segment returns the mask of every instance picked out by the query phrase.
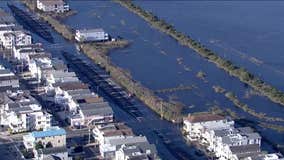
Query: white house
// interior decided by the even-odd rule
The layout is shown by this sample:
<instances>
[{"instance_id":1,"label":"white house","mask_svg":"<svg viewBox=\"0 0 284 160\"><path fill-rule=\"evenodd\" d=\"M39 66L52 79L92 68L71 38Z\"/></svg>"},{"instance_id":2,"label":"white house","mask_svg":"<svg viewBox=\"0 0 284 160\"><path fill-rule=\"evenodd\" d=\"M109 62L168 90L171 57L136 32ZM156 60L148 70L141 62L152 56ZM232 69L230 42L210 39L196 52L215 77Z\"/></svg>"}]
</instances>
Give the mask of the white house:
<instances>
[{"instance_id":1,"label":"white house","mask_svg":"<svg viewBox=\"0 0 284 160\"><path fill-rule=\"evenodd\" d=\"M45 82L49 85L51 85L55 83L68 82L74 82L79 81L79 80L75 73L74 72L70 72L59 70L45 70L44 72L43 70L42 76L44 77L42 77Z\"/></svg>"},{"instance_id":2,"label":"white house","mask_svg":"<svg viewBox=\"0 0 284 160\"><path fill-rule=\"evenodd\" d=\"M210 130L206 130L206 134L204 134L204 138L208 143L208 149L213 152L219 157L221 157L224 152L224 150L229 148L231 146L236 146L252 144L256 144L260 146L261 144L261 138L259 134L254 132L250 127L234 128L233 126L232 128L220 129Z\"/></svg>"},{"instance_id":3,"label":"white house","mask_svg":"<svg viewBox=\"0 0 284 160\"><path fill-rule=\"evenodd\" d=\"M229 147L229 149L223 152L226 153L221 159L230 160L241 160L249 156L255 157L256 156L260 154L261 154L261 150L259 146L260 145L254 144L248 144L250 145L233 146Z\"/></svg>"},{"instance_id":4,"label":"white house","mask_svg":"<svg viewBox=\"0 0 284 160\"><path fill-rule=\"evenodd\" d=\"M43 11L46 12L53 12L62 13L68 11L69 11L69 5L64 2L64 0L37 0L37 7L38 9Z\"/></svg>"},{"instance_id":5,"label":"white house","mask_svg":"<svg viewBox=\"0 0 284 160\"><path fill-rule=\"evenodd\" d=\"M21 30L20 31L16 31L4 33L1 37L0 35L0 40L3 47L7 49L11 49L13 45L16 46L26 45L30 45L32 43L32 39L31 35Z\"/></svg>"},{"instance_id":6,"label":"white house","mask_svg":"<svg viewBox=\"0 0 284 160\"><path fill-rule=\"evenodd\" d=\"M157 155L157 151L155 146L146 142L142 142L144 143L139 143L123 145L116 151L115 156L115 160L130 160L134 159L147 160L158 160L159 158Z\"/></svg>"},{"instance_id":7,"label":"white house","mask_svg":"<svg viewBox=\"0 0 284 160\"><path fill-rule=\"evenodd\" d=\"M279 153L272 153L266 154L268 153L262 153L262 154L250 156L243 159L244 160L284 160L283 155Z\"/></svg>"},{"instance_id":8,"label":"white house","mask_svg":"<svg viewBox=\"0 0 284 160\"><path fill-rule=\"evenodd\" d=\"M120 149L122 145L132 144L139 143L146 143L148 142L146 137L144 136L133 136L131 137L126 137L114 139L110 139L105 142L105 143L100 145L99 147L101 156L106 159L115 159L115 152L119 150Z\"/></svg>"},{"instance_id":9,"label":"white house","mask_svg":"<svg viewBox=\"0 0 284 160\"><path fill-rule=\"evenodd\" d=\"M52 147L66 147L66 132L63 128L55 127L48 127L50 128L46 128L42 131L35 131L23 136L23 141L24 145L27 150L34 149L35 149L36 146L38 142L39 143L43 146L41 147L45 149L47 144L51 144Z\"/></svg>"},{"instance_id":10,"label":"white house","mask_svg":"<svg viewBox=\"0 0 284 160\"><path fill-rule=\"evenodd\" d=\"M89 91L88 85L85 84L79 81L69 82L61 82L53 84L53 90L51 86L47 92L51 97L54 96L54 102L60 105L64 109L66 117L71 125L72 126L87 126L96 124L101 123L107 123L113 121L113 113L112 109L107 102L106 102L101 98L97 95Z\"/></svg>"},{"instance_id":11,"label":"white house","mask_svg":"<svg viewBox=\"0 0 284 160\"><path fill-rule=\"evenodd\" d=\"M5 101L1 108L1 124L4 125L8 125L11 130L12 133L27 131L39 130L51 126L51 115L41 110L42 109L38 102L34 99L26 92L16 91L18 92L8 92L4 95L3 96L5 100Z\"/></svg>"},{"instance_id":12,"label":"white house","mask_svg":"<svg viewBox=\"0 0 284 160\"><path fill-rule=\"evenodd\" d=\"M4 91L8 89L18 88L19 86L19 81L17 77L16 77L14 73L13 74L10 70L3 68L5 67L0 66L0 89L4 88L3 89Z\"/></svg>"},{"instance_id":13,"label":"white house","mask_svg":"<svg viewBox=\"0 0 284 160\"><path fill-rule=\"evenodd\" d=\"M66 147L53 147L51 148L44 148L37 150L33 153L35 153L35 159L38 160L58 160L56 159L65 160L72 160L72 157L68 157L68 152Z\"/></svg>"},{"instance_id":14,"label":"white house","mask_svg":"<svg viewBox=\"0 0 284 160\"><path fill-rule=\"evenodd\" d=\"M42 56L37 58L37 57L34 56L36 55L30 55L29 58L30 59L29 62L28 66L31 76L32 77L36 78L40 81L43 80L43 73L41 73L45 70L47 70L52 69L51 60L47 55L43 54L39 54L35 56L43 55Z\"/></svg>"},{"instance_id":15,"label":"white house","mask_svg":"<svg viewBox=\"0 0 284 160\"><path fill-rule=\"evenodd\" d=\"M66 146L66 131L62 128L60 128L56 126L52 127L46 128L42 131L35 131L23 136L23 142L26 149L34 152L35 159L38 160L45 160L51 158L59 159L64 160L71 160L72 158L67 156L69 155L68 154Z\"/></svg>"},{"instance_id":16,"label":"white house","mask_svg":"<svg viewBox=\"0 0 284 160\"><path fill-rule=\"evenodd\" d=\"M212 114L208 113L201 113L199 114L189 114L184 120L184 126L183 128L186 133L188 139L192 141L194 141L200 139L205 133L206 129L210 128L213 129L231 128L234 124L234 122L222 116Z\"/></svg>"},{"instance_id":17,"label":"white house","mask_svg":"<svg viewBox=\"0 0 284 160\"><path fill-rule=\"evenodd\" d=\"M75 39L79 42L83 42L100 41L107 41L109 39L109 35L102 29L100 28L98 29L90 29L76 30Z\"/></svg>"},{"instance_id":18,"label":"white house","mask_svg":"<svg viewBox=\"0 0 284 160\"><path fill-rule=\"evenodd\" d=\"M96 142L100 143L98 144L103 144L107 142L108 140L113 139L117 139L127 137L133 137L134 135L131 128L130 128L123 123L111 123L107 124L103 124L95 125L95 127L93 130L93 136Z\"/></svg>"},{"instance_id":19,"label":"white house","mask_svg":"<svg viewBox=\"0 0 284 160\"><path fill-rule=\"evenodd\" d=\"M30 55L42 54L42 55L46 54L44 50L41 46L41 44L37 43L39 44L33 44L21 46L15 46L13 49L13 55L14 53L13 57L19 60L22 60L28 62L26 63L30 63Z\"/></svg>"}]
</instances>

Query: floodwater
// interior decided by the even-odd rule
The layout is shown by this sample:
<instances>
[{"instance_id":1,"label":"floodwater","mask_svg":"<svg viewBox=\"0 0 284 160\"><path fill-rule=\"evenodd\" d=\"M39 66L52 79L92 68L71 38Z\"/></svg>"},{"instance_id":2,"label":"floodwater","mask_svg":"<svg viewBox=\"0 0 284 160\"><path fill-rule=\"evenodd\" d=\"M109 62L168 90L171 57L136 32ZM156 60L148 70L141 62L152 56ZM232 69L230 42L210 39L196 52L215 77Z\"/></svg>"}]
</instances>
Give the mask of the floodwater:
<instances>
[{"instance_id":1,"label":"floodwater","mask_svg":"<svg viewBox=\"0 0 284 160\"><path fill-rule=\"evenodd\" d=\"M216 94L212 88L215 84L221 86L227 90L235 93L239 99L257 112L262 112L271 117L283 117L284 107L274 103L262 96L249 94L252 89L235 78L231 77L226 73L202 58L191 49L181 46L173 39L153 28L139 17L113 2L105 1L74 1L70 1L70 7L79 13L68 18L63 22L75 29L90 28L102 28L114 37L120 36L130 41L131 45L127 48L112 51L110 57L115 64L129 71L135 80L139 81L148 88L155 90L176 87L180 85L195 87L191 90L159 94L162 98L178 100L186 105L184 113L190 113L198 111L206 111L214 106L218 106L222 109L230 109L239 116L255 122L265 122L251 115L236 107L221 94ZM185 32L220 54L238 64L245 67L263 79L279 88L284 89L281 83L284 77L281 73L282 64L281 45L283 23L282 18L281 2L266 2L255 4L257 2L200 2L172 1L168 2L160 1L135 2L175 25L178 30ZM147 116L142 126L114 106L118 119L125 121L133 128L136 133L146 135L149 141L157 145L159 153L163 159L172 159L176 153L170 153L170 151L153 132L156 128L173 139L176 145L192 154L192 148L186 147L179 132L178 127L161 120L141 104L140 108ZM76 53L75 47L53 31L56 43L52 45L36 36L36 40L44 43L46 48L56 56L60 56L60 50L65 50L71 53ZM257 128L266 139L277 144L284 144L283 134L276 131L258 126ZM274 151L270 143L263 143L262 148L269 151ZM200 70L206 74L205 79L200 79L196 75ZM284 122L267 122L282 125Z\"/></svg>"},{"instance_id":2,"label":"floodwater","mask_svg":"<svg viewBox=\"0 0 284 160\"><path fill-rule=\"evenodd\" d=\"M132 74L133 78L139 81L144 85L154 90L176 87L180 85L189 86L195 86L193 90L182 91L171 93L158 94L165 99L172 99L180 101L186 105L185 113L189 113L199 111L205 111L214 106L218 106L223 109L229 108L239 116L257 122L266 122L251 115L236 107L221 94L216 94L212 88L215 85L220 85L228 91L234 92L240 100L258 113L262 112L271 117L284 117L282 113L284 108L262 96L251 94L252 89L239 81L205 60L189 49L180 45L173 39L153 28L142 19L126 9L112 2L97 1L80 3L75 1L71 1L71 6L80 13L67 19L65 23L71 26L75 29L82 28L103 28L114 37L120 36L130 41L132 45L125 49L112 51L110 56L113 62L119 66L127 70ZM236 63L244 66L260 75L271 73L271 77L264 79L270 83L269 79L273 80L272 84L278 87L274 82L278 80L274 75L272 71L268 71L264 68L259 68L266 62L260 58L253 55L246 55L247 51L245 52L240 49L233 46L231 41L246 44L246 41L253 43L251 39L244 39L241 35L250 37L249 35L238 33L246 29L246 25L240 27L238 32L233 35L228 36L228 29L232 35L238 27L232 27L233 24L238 24L237 13L248 14L249 10L244 13L242 5L246 6L246 2L227 5L224 4L225 8L223 12L228 11L233 16L225 15L230 18L225 18L216 22L209 17L214 13L203 13L207 6L209 11L214 12L211 8L216 7L215 12L217 19L222 19L220 11L223 7L221 2L211 5L204 2L176 2L172 1L168 4L162 1L150 1L148 2L136 1L136 3L164 18L181 30L188 34L194 33L193 37L207 44L223 56L234 61ZM261 134L275 143L283 145L284 141L282 134L270 129L259 127ZM200 71L204 72L206 76L204 80L196 77L196 74ZM249 26L255 24L254 28L261 24L249 21L253 18L242 18L243 21L251 22ZM195 26L190 25L189 14L195 21ZM267 29L268 23L265 27L261 27L261 29L251 29L254 34L257 30L261 30ZM262 14L251 13L261 21ZM201 29L211 25L212 30ZM193 9L196 5L204 10ZM275 23L271 23L272 27L276 31ZM264 144L264 149L270 150L270 148ZM228 37L220 42L220 37ZM228 23L228 25L221 25L221 22ZM256 62L258 63L258 67L253 67ZM275 123L283 126L283 123L279 122ZM218 30L218 32L212 32L213 29ZM253 63L246 60L253 59ZM222 27L213 27L217 24ZM258 59L261 59L262 64L258 61ZM222 46L214 48L211 46ZM246 64L252 66L250 69ZM232 50L233 53L226 52ZM234 17L237 22L232 20ZM221 52L222 47L225 51ZM263 9L259 7L260 12ZM233 13L227 10L233 10ZM190 15L191 11L195 13ZM214 37L212 38L204 39L208 37ZM268 47L261 45L266 49ZM276 53L275 57L279 58ZM245 59L241 57L249 57Z\"/></svg>"}]
</instances>

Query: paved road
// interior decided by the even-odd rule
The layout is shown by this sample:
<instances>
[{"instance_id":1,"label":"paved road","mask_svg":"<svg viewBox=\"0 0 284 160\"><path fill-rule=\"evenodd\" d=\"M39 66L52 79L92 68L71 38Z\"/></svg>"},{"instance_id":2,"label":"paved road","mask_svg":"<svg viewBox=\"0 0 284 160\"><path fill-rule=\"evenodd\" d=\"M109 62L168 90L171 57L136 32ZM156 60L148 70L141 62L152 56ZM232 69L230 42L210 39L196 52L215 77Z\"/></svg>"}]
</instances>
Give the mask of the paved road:
<instances>
[{"instance_id":1,"label":"paved road","mask_svg":"<svg viewBox=\"0 0 284 160\"><path fill-rule=\"evenodd\" d=\"M1 135L0 142L0 159L7 160L23 160L22 155L19 150L17 146L18 146L21 141L17 138L15 142L12 138L8 137L10 136Z\"/></svg>"}]
</instances>

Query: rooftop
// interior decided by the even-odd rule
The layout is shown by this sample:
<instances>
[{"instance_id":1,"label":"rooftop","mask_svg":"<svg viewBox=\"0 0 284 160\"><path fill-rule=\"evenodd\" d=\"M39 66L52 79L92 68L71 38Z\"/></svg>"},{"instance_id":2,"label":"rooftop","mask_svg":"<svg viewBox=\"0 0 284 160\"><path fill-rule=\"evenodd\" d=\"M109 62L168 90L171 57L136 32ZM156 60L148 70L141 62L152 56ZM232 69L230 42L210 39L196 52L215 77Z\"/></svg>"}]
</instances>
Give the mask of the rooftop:
<instances>
[{"instance_id":1,"label":"rooftop","mask_svg":"<svg viewBox=\"0 0 284 160\"><path fill-rule=\"evenodd\" d=\"M105 31L101 28L98 28L94 29L88 29L76 30L79 31L81 33L86 33L99 32L103 32Z\"/></svg>"},{"instance_id":2,"label":"rooftop","mask_svg":"<svg viewBox=\"0 0 284 160\"><path fill-rule=\"evenodd\" d=\"M89 88L88 85L81 82L66 82L62 83L57 83L53 86L58 87L62 88L61 89L66 91L67 90L74 90L83 89L87 89Z\"/></svg>"},{"instance_id":3,"label":"rooftop","mask_svg":"<svg viewBox=\"0 0 284 160\"><path fill-rule=\"evenodd\" d=\"M130 128L123 123L110 123L112 124L101 125L103 126L98 126L98 130L103 133L104 137L109 137L117 135L134 135L131 128Z\"/></svg>"},{"instance_id":4,"label":"rooftop","mask_svg":"<svg viewBox=\"0 0 284 160\"><path fill-rule=\"evenodd\" d=\"M144 136L137 136L133 137L127 137L119 139L112 139L108 140L110 144L114 146L118 145L129 144L133 144L138 143L147 142L147 138Z\"/></svg>"},{"instance_id":5,"label":"rooftop","mask_svg":"<svg viewBox=\"0 0 284 160\"><path fill-rule=\"evenodd\" d=\"M65 4L63 0L38 0L44 5L61 5Z\"/></svg>"},{"instance_id":6,"label":"rooftop","mask_svg":"<svg viewBox=\"0 0 284 160\"><path fill-rule=\"evenodd\" d=\"M47 137L55 136L66 135L66 131L64 129L57 127L51 127L43 131L35 131L31 133L32 136L36 138L40 138Z\"/></svg>"},{"instance_id":7,"label":"rooftop","mask_svg":"<svg viewBox=\"0 0 284 160\"><path fill-rule=\"evenodd\" d=\"M19 31L23 29L22 27L18 26L2 26L4 27L0 27L0 31Z\"/></svg>"},{"instance_id":8,"label":"rooftop","mask_svg":"<svg viewBox=\"0 0 284 160\"><path fill-rule=\"evenodd\" d=\"M83 106L85 107L81 107L81 109L85 117L86 115L87 117L99 115L101 116L104 115L109 115L113 114L113 111L111 107L103 107L97 108L94 106Z\"/></svg>"},{"instance_id":9,"label":"rooftop","mask_svg":"<svg viewBox=\"0 0 284 160\"><path fill-rule=\"evenodd\" d=\"M255 144L251 144L249 145L235 146L231 146L230 149L233 154L248 153L256 152L260 152L260 148L259 145Z\"/></svg>"}]
</instances>

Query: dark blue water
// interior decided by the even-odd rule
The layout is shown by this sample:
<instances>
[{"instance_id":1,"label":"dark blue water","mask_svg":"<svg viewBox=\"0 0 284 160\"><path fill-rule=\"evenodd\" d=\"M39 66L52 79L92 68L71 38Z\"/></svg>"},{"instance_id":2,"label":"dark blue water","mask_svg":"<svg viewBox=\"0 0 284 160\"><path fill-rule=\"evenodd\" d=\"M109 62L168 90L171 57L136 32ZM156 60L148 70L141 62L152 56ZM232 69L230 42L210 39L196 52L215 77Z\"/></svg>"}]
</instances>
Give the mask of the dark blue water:
<instances>
[{"instance_id":1,"label":"dark blue water","mask_svg":"<svg viewBox=\"0 0 284 160\"><path fill-rule=\"evenodd\" d=\"M282 83L284 79L284 67L283 63L284 57L283 53L284 48L283 44L284 38L284 33L283 29L284 25L283 11L284 3L280 1L259 1L261 2L252 1L248 2L244 1L204 1L200 2L192 1L149 1L146 3L139 1L134 2L152 12L174 25L179 30L193 37L194 39L199 40L221 55L233 61L241 66L244 66L252 72L278 88L284 90L284 86ZM260 61L256 65L254 58Z\"/></svg>"},{"instance_id":2,"label":"dark blue water","mask_svg":"<svg viewBox=\"0 0 284 160\"><path fill-rule=\"evenodd\" d=\"M200 57L191 50L178 44L175 40L160 32L150 26L140 18L119 5L112 2L104 1L73 1L69 1L72 8L78 11L78 14L70 17L63 22L75 29L80 28L91 28L102 27L114 37L119 36L123 37L131 42L131 46L122 50L116 50L111 53L111 58L114 63L130 72L134 78L152 90L175 87L181 84L186 85L193 85L197 87L190 91L184 91L158 95L166 99L172 97L182 102L187 106L193 105L194 107L186 107L185 112L187 113L199 111L206 111L211 107L216 105L224 109L228 108L235 112L241 117L258 122L263 121L249 115L236 107L222 95L215 94L212 88L213 85L219 85L236 94L240 100L246 103L258 112L263 112L270 116L276 116L284 118L283 113L284 108L269 101L267 98L259 96L253 96L249 99L245 98L246 91L252 90L237 79L231 77L226 73ZM257 67L246 58L242 58L236 53L243 52L249 57L256 57L246 50L256 48L246 44L253 43L251 39L242 37L254 37L248 35L258 33L258 30L266 30L270 33L268 23L258 28L256 24L261 24L264 16L269 17L267 14L246 10L246 2L233 3L229 5L219 2L215 4L214 2L207 3L203 2L169 2L151 1L143 2L137 1L141 6L154 11L157 15L162 16L175 25L178 29L187 33L198 39L222 55L241 65L245 65L249 69L256 72L260 75L267 75L262 77L266 80L277 86L275 82L279 82L279 88L281 79L273 76L278 76L270 68L268 71L264 64L268 64L268 61L261 60L265 62ZM159 121L156 116L150 113L148 109L144 109L146 113L149 113L148 120L143 126L139 125L121 112L116 113L118 118L128 122L134 129L137 133L145 134L154 144L157 140L159 151L163 158L168 157L171 155L165 147L152 132L153 128L165 129L167 130L173 126L163 121ZM64 40L60 35L53 32L57 43L61 45L57 48L38 37L35 40L44 43L46 48L56 56L60 56L60 50L64 50L72 53L76 53L75 46ZM274 143L280 144L284 144L284 139L281 133L269 129L259 128L263 136L265 136ZM266 44L260 49L265 56L264 51L275 47L269 47L278 44L281 46L277 40L273 43L274 39L270 38ZM196 74L200 71L206 72L206 76L205 80L197 79ZM246 23L251 22L250 25L239 27L231 27L237 24L240 19ZM274 63L281 59L280 52L275 53L270 52L269 54L274 56ZM263 148L269 151L272 151L271 145L264 143ZM270 25L275 31L280 28L276 23ZM175 137L181 136L173 128L172 132ZM227 18L222 19L221 9ZM182 143L178 142L182 148L187 149ZM177 59L182 59L182 64L178 63ZM272 58L266 55L272 64ZM256 19L244 17L259 17ZM184 69L190 67L190 72ZM5 5L0 2L0 6ZM266 3L270 5L274 3ZM268 18L270 22L272 18Z\"/></svg>"}]
</instances>

